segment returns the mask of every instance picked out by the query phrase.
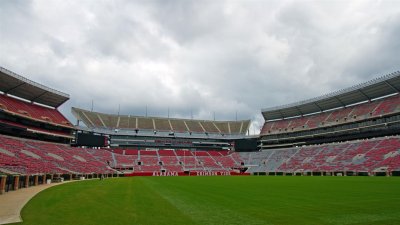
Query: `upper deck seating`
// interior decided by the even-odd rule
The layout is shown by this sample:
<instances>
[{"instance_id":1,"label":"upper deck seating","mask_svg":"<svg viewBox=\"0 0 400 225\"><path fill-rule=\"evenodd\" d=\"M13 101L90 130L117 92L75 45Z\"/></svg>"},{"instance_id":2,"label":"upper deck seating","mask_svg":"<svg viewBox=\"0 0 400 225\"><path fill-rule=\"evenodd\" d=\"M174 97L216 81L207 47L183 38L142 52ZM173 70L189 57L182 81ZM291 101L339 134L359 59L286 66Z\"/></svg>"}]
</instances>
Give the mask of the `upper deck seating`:
<instances>
[{"instance_id":1,"label":"upper deck seating","mask_svg":"<svg viewBox=\"0 0 400 225\"><path fill-rule=\"evenodd\" d=\"M30 103L14 98L7 96L3 94L0 94L0 108L7 111L24 117L49 123L53 123L59 125L70 127L72 127L72 125L57 109L49 108L42 106Z\"/></svg>"},{"instance_id":2,"label":"upper deck seating","mask_svg":"<svg viewBox=\"0 0 400 225\"><path fill-rule=\"evenodd\" d=\"M379 99L374 101L351 106L348 107L301 117L285 119L273 121L266 121L261 130L262 135L291 132L301 130L312 129L327 126L351 122L393 113L400 112L400 95L394 95L396 96L387 97L383 99Z\"/></svg>"}]
</instances>

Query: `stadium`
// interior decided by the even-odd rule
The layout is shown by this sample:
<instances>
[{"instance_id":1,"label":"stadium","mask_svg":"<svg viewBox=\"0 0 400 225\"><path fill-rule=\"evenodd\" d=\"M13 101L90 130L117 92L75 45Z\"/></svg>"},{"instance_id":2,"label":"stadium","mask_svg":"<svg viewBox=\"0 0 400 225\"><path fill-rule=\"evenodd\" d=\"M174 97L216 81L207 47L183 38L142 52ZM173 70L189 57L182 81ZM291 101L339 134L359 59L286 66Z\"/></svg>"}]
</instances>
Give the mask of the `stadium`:
<instances>
[{"instance_id":1,"label":"stadium","mask_svg":"<svg viewBox=\"0 0 400 225\"><path fill-rule=\"evenodd\" d=\"M0 67L0 174L0 193L5 196L24 190L57 182L66 184L51 188L34 197L22 211L23 224L70 224L74 223L85 224L124 224L132 222L136 224L350 224L349 219L361 224L399 224L400 219L397 213L400 165L400 72L394 72L357 85L318 97L294 103L260 110L265 121L259 135L248 135L251 120L221 121L111 114L73 107L71 111L76 119L76 124L68 120L57 108L70 99L68 94L40 84L5 68ZM285 219L284 213L296 210L291 219ZM296 199L286 197L285 192L302 198ZM343 216L342 207L349 211L349 217ZM271 213L256 214L259 209L267 210ZM96 207L96 199L107 205ZM80 213L80 205L85 205L84 210L88 213ZM315 196L324 200L310 202ZM378 187L382 194L374 195ZM264 199L265 191L272 194ZM326 208L317 213L319 207ZM132 190L141 194L131 194ZM365 197L354 198L358 194ZM336 202L329 205L325 201Z\"/></svg>"}]
</instances>

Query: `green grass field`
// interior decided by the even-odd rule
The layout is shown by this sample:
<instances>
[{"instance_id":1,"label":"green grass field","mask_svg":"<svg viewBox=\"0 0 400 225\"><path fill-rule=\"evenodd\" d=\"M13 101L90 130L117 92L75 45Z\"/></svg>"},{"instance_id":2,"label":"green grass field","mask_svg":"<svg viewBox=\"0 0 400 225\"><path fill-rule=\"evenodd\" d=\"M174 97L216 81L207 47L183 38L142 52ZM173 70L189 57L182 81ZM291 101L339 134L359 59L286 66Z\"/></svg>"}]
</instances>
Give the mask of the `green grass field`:
<instances>
[{"instance_id":1,"label":"green grass field","mask_svg":"<svg viewBox=\"0 0 400 225\"><path fill-rule=\"evenodd\" d=\"M73 225L106 224L124 225L131 224L154 225L194 224L221 225L291 224L301 225L324 224L375 224L379 225L400 224L400 178L392 177L264 177L248 176L250 177L143 177L121 178L75 182L53 187L38 194L22 210L23 225L40 224L58 225L69 224Z\"/></svg>"}]
</instances>

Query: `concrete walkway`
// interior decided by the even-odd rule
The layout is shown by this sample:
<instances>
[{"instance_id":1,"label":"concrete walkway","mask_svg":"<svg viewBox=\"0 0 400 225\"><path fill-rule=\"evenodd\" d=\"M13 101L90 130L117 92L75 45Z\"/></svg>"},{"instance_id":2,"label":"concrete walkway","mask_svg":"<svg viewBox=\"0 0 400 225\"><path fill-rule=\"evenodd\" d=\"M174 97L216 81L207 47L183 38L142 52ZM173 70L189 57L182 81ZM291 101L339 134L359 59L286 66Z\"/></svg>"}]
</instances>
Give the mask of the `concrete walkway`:
<instances>
[{"instance_id":1,"label":"concrete walkway","mask_svg":"<svg viewBox=\"0 0 400 225\"><path fill-rule=\"evenodd\" d=\"M10 191L0 196L0 224L6 224L11 223L22 222L22 219L20 215L22 209L27 202L38 193L50 187L62 184L68 182L64 182L60 183L56 183L34 186L27 188L23 188L16 191Z\"/></svg>"}]
</instances>

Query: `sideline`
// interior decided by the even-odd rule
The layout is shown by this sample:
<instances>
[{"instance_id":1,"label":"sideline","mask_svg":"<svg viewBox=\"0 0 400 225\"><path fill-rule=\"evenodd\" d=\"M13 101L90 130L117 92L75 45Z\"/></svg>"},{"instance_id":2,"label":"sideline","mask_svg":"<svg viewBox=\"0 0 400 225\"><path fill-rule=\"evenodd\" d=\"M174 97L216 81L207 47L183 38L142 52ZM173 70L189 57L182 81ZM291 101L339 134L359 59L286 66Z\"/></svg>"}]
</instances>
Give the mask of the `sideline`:
<instances>
[{"instance_id":1,"label":"sideline","mask_svg":"<svg viewBox=\"0 0 400 225\"><path fill-rule=\"evenodd\" d=\"M48 188L62 184L71 182L75 182L75 180L71 181L66 181L58 183L44 184L36 186L32 186L27 188L23 188L16 191L10 191L0 196L0 225L3 224L15 223L22 222L21 211L25 204L37 194L42 191Z\"/></svg>"}]
</instances>

